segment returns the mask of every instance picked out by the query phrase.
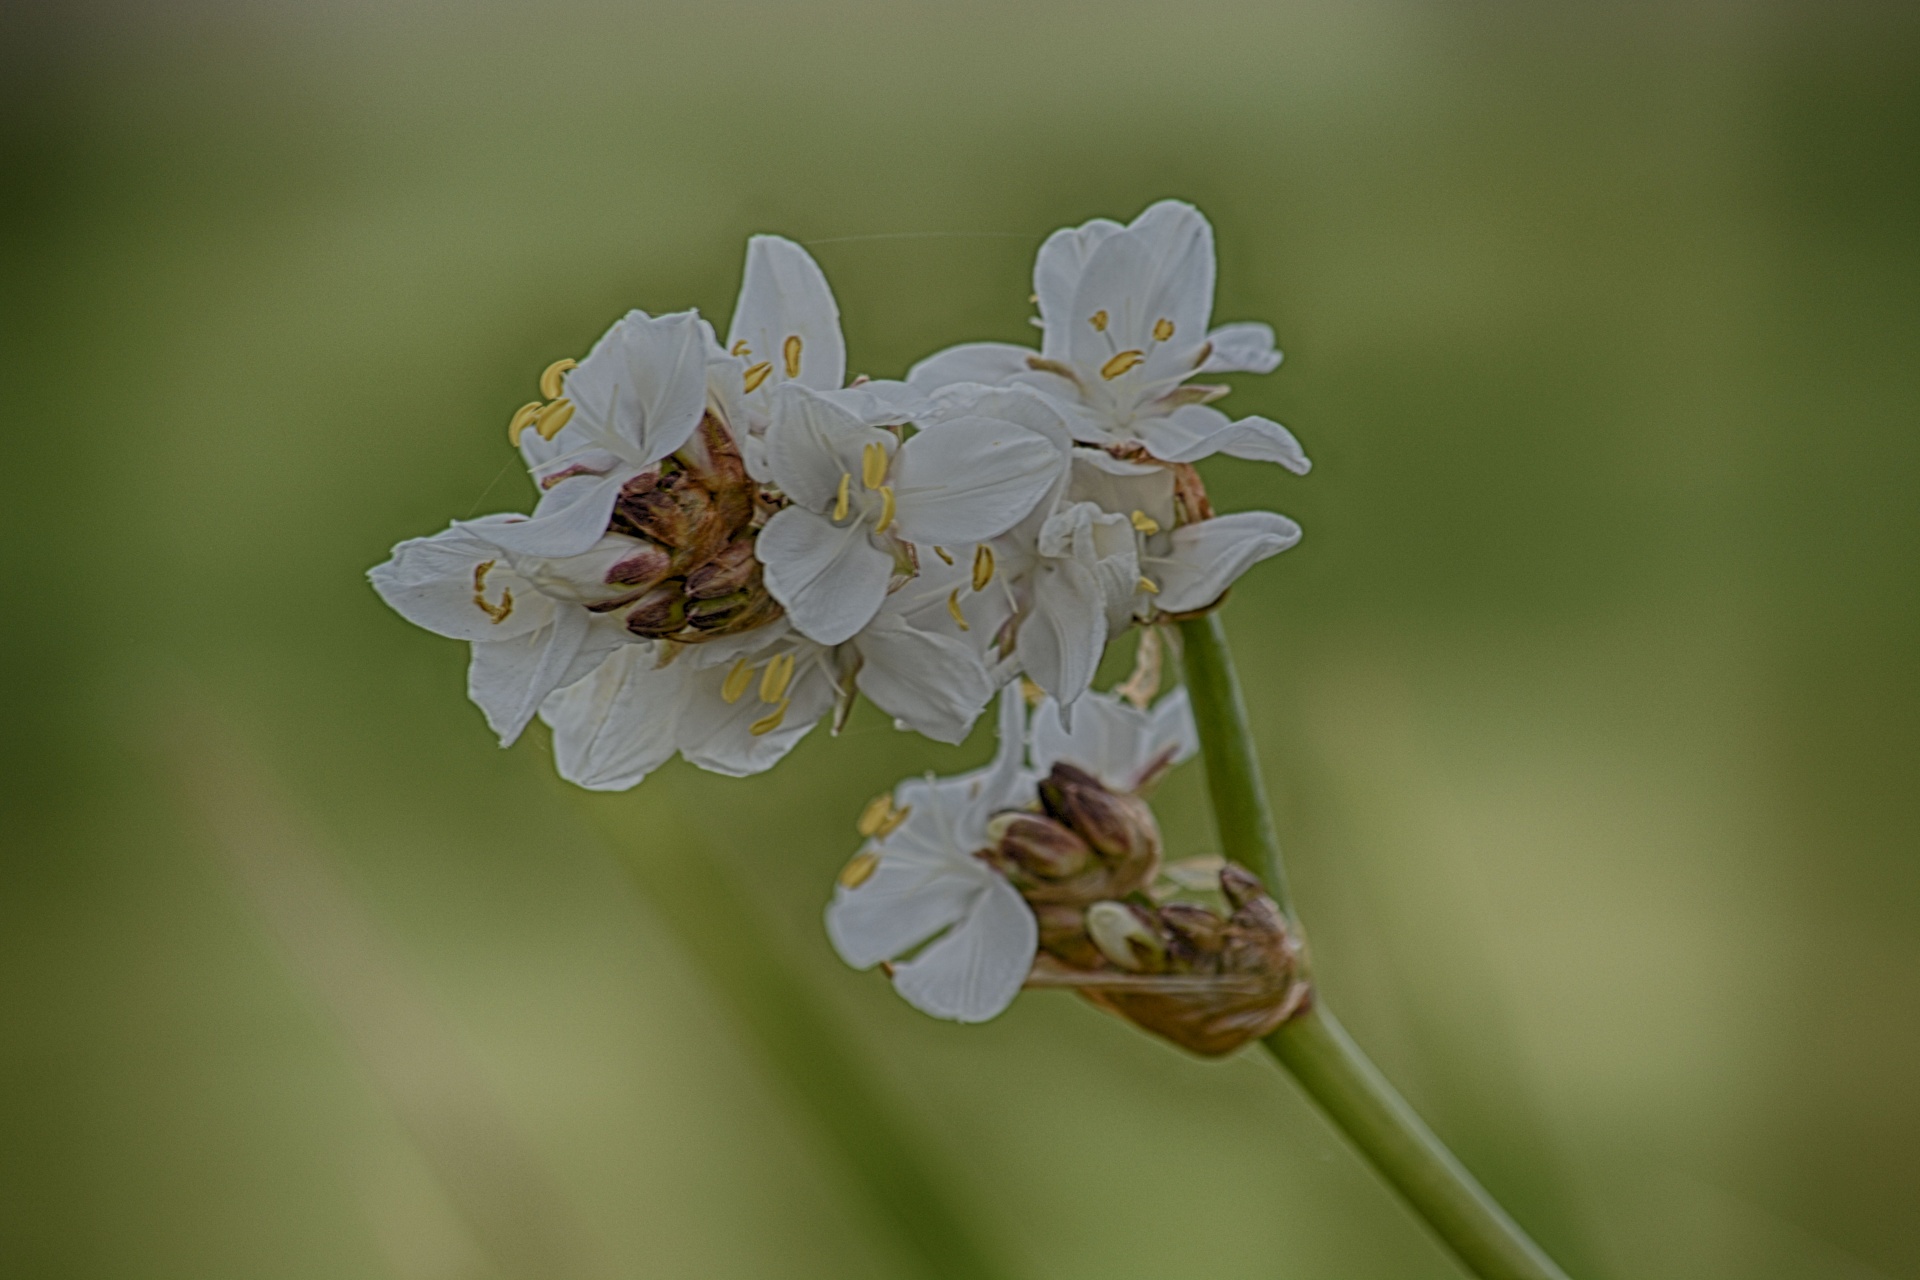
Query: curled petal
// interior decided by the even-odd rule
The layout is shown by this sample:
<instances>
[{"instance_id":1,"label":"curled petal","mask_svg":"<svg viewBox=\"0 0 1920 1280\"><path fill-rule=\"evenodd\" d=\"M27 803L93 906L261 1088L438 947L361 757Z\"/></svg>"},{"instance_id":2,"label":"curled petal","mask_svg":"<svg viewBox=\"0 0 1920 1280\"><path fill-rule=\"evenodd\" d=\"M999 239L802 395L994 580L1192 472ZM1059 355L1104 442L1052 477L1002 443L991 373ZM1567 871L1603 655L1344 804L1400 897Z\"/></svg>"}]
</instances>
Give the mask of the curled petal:
<instances>
[{"instance_id":1,"label":"curled petal","mask_svg":"<svg viewBox=\"0 0 1920 1280\"><path fill-rule=\"evenodd\" d=\"M1286 517L1271 512L1246 512L1216 517L1176 529L1172 536L1172 548L1168 556L1145 559L1142 570L1161 586L1154 603L1169 614L1205 608L1214 602L1249 566L1296 545L1301 535L1300 526Z\"/></svg>"}]
</instances>

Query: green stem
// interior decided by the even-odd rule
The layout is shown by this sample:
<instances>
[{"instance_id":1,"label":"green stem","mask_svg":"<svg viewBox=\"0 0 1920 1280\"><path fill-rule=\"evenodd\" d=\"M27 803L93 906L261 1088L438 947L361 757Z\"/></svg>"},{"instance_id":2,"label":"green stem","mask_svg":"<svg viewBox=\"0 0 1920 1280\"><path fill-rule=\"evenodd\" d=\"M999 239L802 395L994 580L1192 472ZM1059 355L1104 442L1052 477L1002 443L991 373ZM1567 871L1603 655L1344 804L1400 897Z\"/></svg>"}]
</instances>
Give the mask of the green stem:
<instances>
[{"instance_id":1,"label":"green stem","mask_svg":"<svg viewBox=\"0 0 1920 1280\"><path fill-rule=\"evenodd\" d=\"M888 1102L886 1088L866 1070L840 1024L778 948L757 904L697 832L668 814L650 813L646 824L635 824L631 808L612 798L590 798L583 802L656 914L757 1045L764 1060L809 1119L905 1257L917 1263L916 1273L937 1280L1003 1280L1009 1274L984 1249L951 1201L943 1181L918 1152L914 1135ZM643 845L632 838L637 827L649 836Z\"/></svg>"},{"instance_id":2,"label":"green stem","mask_svg":"<svg viewBox=\"0 0 1920 1280\"><path fill-rule=\"evenodd\" d=\"M1266 1037L1263 1045L1460 1260L1482 1280L1566 1280L1565 1274L1494 1201L1372 1064L1317 996L1309 1009ZM1224 855L1263 875L1288 918L1298 921L1287 889L1276 831L1249 726L1249 719L1218 612L1180 623L1188 688L1206 764L1207 782Z\"/></svg>"}]
</instances>

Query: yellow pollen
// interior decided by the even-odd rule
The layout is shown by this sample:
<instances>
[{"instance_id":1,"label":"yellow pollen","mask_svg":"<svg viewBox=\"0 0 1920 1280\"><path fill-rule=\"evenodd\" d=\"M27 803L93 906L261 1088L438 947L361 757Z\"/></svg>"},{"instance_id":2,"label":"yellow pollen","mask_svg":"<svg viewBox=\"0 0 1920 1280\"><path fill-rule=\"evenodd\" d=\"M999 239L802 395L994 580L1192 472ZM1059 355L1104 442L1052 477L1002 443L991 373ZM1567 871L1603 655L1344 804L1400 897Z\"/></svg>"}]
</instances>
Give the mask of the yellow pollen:
<instances>
[{"instance_id":1,"label":"yellow pollen","mask_svg":"<svg viewBox=\"0 0 1920 1280\"><path fill-rule=\"evenodd\" d=\"M950 594L947 600L947 607L951 617L962 632L970 631L970 627L959 604L959 588L955 588Z\"/></svg>"},{"instance_id":2,"label":"yellow pollen","mask_svg":"<svg viewBox=\"0 0 1920 1280\"><path fill-rule=\"evenodd\" d=\"M745 658L740 658L730 669L721 687L721 695L724 701L729 704L735 703L743 696L753 677L753 668Z\"/></svg>"},{"instance_id":3,"label":"yellow pollen","mask_svg":"<svg viewBox=\"0 0 1920 1280\"><path fill-rule=\"evenodd\" d=\"M783 719L788 706L788 701L783 700L769 713L749 726L749 733L754 736L763 736L779 727Z\"/></svg>"},{"instance_id":4,"label":"yellow pollen","mask_svg":"<svg viewBox=\"0 0 1920 1280\"><path fill-rule=\"evenodd\" d=\"M1138 578L1137 585L1138 589L1149 594L1158 594L1160 590L1159 586L1147 577L1142 576Z\"/></svg>"},{"instance_id":5,"label":"yellow pollen","mask_svg":"<svg viewBox=\"0 0 1920 1280\"><path fill-rule=\"evenodd\" d=\"M942 547L936 545L932 548L942 561L948 565L952 565L954 562L953 556Z\"/></svg>"},{"instance_id":6,"label":"yellow pollen","mask_svg":"<svg viewBox=\"0 0 1920 1280\"><path fill-rule=\"evenodd\" d=\"M879 490L882 500L882 508L880 518L875 528L875 534L883 534L892 526L895 516L895 496L892 487L882 485Z\"/></svg>"},{"instance_id":7,"label":"yellow pollen","mask_svg":"<svg viewBox=\"0 0 1920 1280\"><path fill-rule=\"evenodd\" d=\"M539 380L539 386L543 397L550 400L558 398L562 394L564 377L566 373L577 366L577 361L570 358L563 358L552 363L542 373Z\"/></svg>"},{"instance_id":8,"label":"yellow pollen","mask_svg":"<svg viewBox=\"0 0 1920 1280\"><path fill-rule=\"evenodd\" d=\"M1109 321L1109 315L1105 309L1098 310L1089 318L1089 322L1094 329L1099 332L1106 332Z\"/></svg>"},{"instance_id":9,"label":"yellow pollen","mask_svg":"<svg viewBox=\"0 0 1920 1280\"><path fill-rule=\"evenodd\" d=\"M751 366L744 371L744 387L746 392L750 393L758 389L766 380L773 370L771 362L762 361Z\"/></svg>"},{"instance_id":10,"label":"yellow pollen","mask_svg":"<svg viewBox=\"0 0 1920 1280\"><path fill-rule=\"evenodd\" d=\"M1158 532L1161 527L1158 522L1144 512L1136 509L1130 514L1130 521L1133 527L1139 532L1146 535L1152 535Z\"/></svg>"},{"instance_id":11,"label":"yellow pollen","mask_svg":"<svg viewBox=\"0 0 1920 1280\"><path fill-rule=\"evenodd\" d=\"M762 703L772 704L779 703L783 710L786 702L785 696L794 674L795 660L791 654L781 654L770 660L765 667L759 687L759 696Z\"/></svg>"},{"instance_id":12,"label":"yellow pollen","mask_svg":"<svg viewBox=\"0 0 1920 1280\"><path fill-rule=\"evenodd\" d=\"M991 579L995 570L995 559L991 548L984 543L976 547L972 565L972 589L976 592L982 591Z\"/></svg>"},{"instance_id":13,"label":"yellow pollen","mask_svg":"<svg viewBox=\"0 0 1920 1280\"><path fill-rule=\"evenodd\" d=\"M863 837L872 838L891 815L893 807L891 794L884 793L873 798L864 808L856 823L856 831Z\"/></svg>"},{"instance_id":14,"label":"yellow pollen","mask_svg":"<svg viewBox=\"0 0 1920 1280\"><path fill-rule=\"evenodd\" d=\"M912 806L906 805L892 811L889 815L880 825L876 833L878 838L883 839L890 835L904 823L912 812Z\"/></svg>"},{"instance_id":15,"label":"yellow pollen","mask_svg":"<svg viewBox=\"0 0 1920 1280\"><path fill-rule=\"evenodd\" d=\"M1168 340L1174 335L1175 327L1173 322L1163 317L1155 322L1152 332L1155 341L1164 342Z\"/></svg>"},{"instance_id":16,"label":"yellow pollen","mask_svg":"<svg viewBox=\"0 0 1920 1280\"><path fill-rule=\"evenodd\" d=\"M511 443L517 447L522 434L542 408L541 401L533 401L524 405L514 413L509 423L508 434Z\"/></svg>"},{"instance_id":17,"label":"yellow pollen","mask_svg":"<svg viewBox=\"0 0 1920 1280\"><path fill-rule=\"evenodd\" d=\"M848 890L856 889L871 877L879 865L879 857L871 852L862 852L855 855L843 868L837 878L840 885Z\"/></svg>"},{"instance_id":18,"label":"yellow pollen","mask_svg":"<svg viewBox=\"0 0 1920 1280\"><path fill-rule=\"evenodd\" d=\"M1044 690L1030 678L1023 675L1020 680L1022 695L1030 707L1037 707L1044 699L1046 695Z\"/></svg>"},{"instance_id":19,"label":"yellow pollen","mask_svg":"<svg viewBox=\"0 0 1920 1280\"><path fill-rule=\"evenodd\" d=\"M751 356L751 349L747 341L743 338L736 341L729 350L729 354L738 357L746 358Z\"/></svg>"},{"instance_id":20,"label":"yellow pollen","mask_svg":"<svg viewBox=\"0 0 1920 1280\"><path fill-rule=\"evenodd\" d=\"M1141 363L1145 358L1145 353L1135 348L1117 353L1102 365L1100 372L1103 379L1111 380L1120 376Z\"/></svg>"},{"instance_id":21,"label":"yellow pollen","mask_svg":"<svg viewBox=\"0 0 1920 1280\"><path fill-rule=\"evenodd\" d=\"M888 460L884 445L876 441L864 446L862 452L862 482L868 489L877 489L883 484L888 466Z\"/></svg>"},{"instance_id":22,"label":"yellow pollen","mask_svg":"<svg viewBox=\"0 0 1920 1280\"><path fill-rule=\"evenodd\" d=\"M800 367L802 340L799 335L789 335L783 342L783 354L786 376L790 378L797 377Z\"/></svg>"},{"instance_id":23,"label":"yellow pollen","mask_svg":"<svg viewBox=\"0 0 1920 1280\"><path fill-rule=\"evenodd\" d=\"M1039 300L1039 295L1036 293L1031 293L1028 300L1030 304L1038 304Z\"/></svg>"},{"instance_id":24,"label":"yellow pollen","mask_svg":"<svg viewBox=\"0 0 1920 1280\"><path fill-rule=\"evenodd\" d=\"M490 604L484 597L486 577L497 561L489 560L475 566L473 577L474 592L472 599L475 606L488 616L495 626L511 615L513 608L513 598L510 590L503 589L498 604Z\"/></svg>"},{"instance_id":25,"label":"yellow pollen","mask_svg":"<svg viewBox=\"0 0 1920 1280\"><path fill-rule=\"evenodd\" d=\"M534 420L534 427L543 439L551 440L567 425L574 413L574 405L569 399L559 399L552 402L539 411Z\"/></svg>"},{"instance_id":26,"label":"yellow pollen","mask_svg":"<svg viewBox=\"0 0 1920 1280\"><path fill-rule=\"evenodd\" d=\"M846 519L850 508L850 486L852 478L850 473L843 472L838 488L835 504L832 513L832 519L836 522Z\"/></svg>"}]
</instances>

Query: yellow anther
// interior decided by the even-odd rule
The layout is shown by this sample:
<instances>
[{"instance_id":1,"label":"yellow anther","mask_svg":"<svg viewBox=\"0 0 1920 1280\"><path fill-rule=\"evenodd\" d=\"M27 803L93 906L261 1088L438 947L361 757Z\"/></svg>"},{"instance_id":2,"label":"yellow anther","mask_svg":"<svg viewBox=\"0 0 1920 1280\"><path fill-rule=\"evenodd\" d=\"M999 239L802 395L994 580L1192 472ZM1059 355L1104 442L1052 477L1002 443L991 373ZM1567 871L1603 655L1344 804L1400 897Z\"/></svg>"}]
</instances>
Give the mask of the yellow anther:
<instances>
[{"instance_id":1,"label":"yellow anther","mask_svg":"<svg viewBox=\"0 0 1920 1280\"><path fill-rule=\"evenodd\" d=\"M559 398L563 390L563 380L566 373L577 366L577 361L570 358L562 358L549 365L540 376L539 385L543 397L550 400Z\"/></svg>"},{"instance_id":2,"label":"yellow anther","mask_svg":"<svg viewBox=\"0 0 1920 1280\"><path fill-rule=\"evenodd\" d=\"M849 890L855 889L866 882L876 871L880 860L878 856L870 852L862 852L855 855L842 869L837 878L840 885Z\"/></svg>"},{"instance_id":3,"label":"yellow anther","mask_svg":"<svg viewBox=\"0 0 1920 1280\"><path fill-rule=\"evenodd\" d=\"M1109 322L1109 315L1105 309L1098 310L1089 318L1089 322L1096 331L1105 332Z\"/></svg>"},{"instance_id":4,"label":"yellow anther","mask_svg":"<svg viewBox=\"0 0 1920 1280\"><path fill-rule=\"evenodd\" d=\"M754 736L762 736L778 728L782 722L788 706L788 701L782 700L770 713L749 725L749 733Z\"/></svg>"},{"instance_id":5,"label":"yellow anther","mask_svg":"<svg viewBox=\"0 0 1920 1280\"><path fill-rule=\"evenodd\" d=\"M784 707L786 694L794 673L795 661L791 654L781 654L768 661L764 670L759 689L760 701L769 704L779 703Z\"/></svg>"},{"instance_id":6,"label":"yellow anther","mask_svg":"<svg viewBox=\"0 0 1920 1280\"><path fill-rule=\"evenodd\" d=\"M542 408L542 401L533 401L524 405L514 413L510 421L508 432L510 442L517 447L521 436Z\"/></svg>"},{"instance_id":7,"label":"yellow anther","mask_svg":"<svg viewBox=\"0 0 1920 1280\"><path fill-rule=\"evenodd\" d=\"M497 561L489 560L475 566L473 577L474 590L472 600L476 607L488 616L494 625L503 622L513 612L513 598L510 590L503 589L499 603L489 603L484 596L486 577Z\"/></svg>"},{"instance_id":8,"label":"yellow anther","mask_svg":"<svg viewBox=\"0 0 1920 1280\"><path fill-rule=\"evenodd\" d=\"M838 488L834 507L832 513L832 519L836 522L847 519L850 508L850 486L852 478L850 473L843 472Z\"/></svg>"},{"instance_id":9,"label":"yellow anther","mask_svg":"<svg viewBox=\"0 0 1920 1280\"><path fill-rule=\"evenodd\" d=\"M1133 527L1139 532L1149 536L1158 532L1161 527L1158 522L1144 512L1136 509L1130 514L1130 521Z\"/></svg>"},{"instance_id":10,"label":"yellow anther","mask_svg":"<svg viewBox=\"0 0 1920 1280\"><path fill-rule=\"evenodd\" d=\"M981 544L976 547L972 565L972 589L976 592L983 590L993 576L995 569L995 561L992 548L985 544Z\"/></svg>"},{"instance_id":11,"label":"yellow anther","mask_svg":"<svg viewBox=\"0 0 1920 1280\"><path fill-rule=\"evenodd\" d=\"M892 795L884 793L873 798L864 808L856 823L856 831L863 837L869 838L874 837L893 812Z\"/></svg>"},{"instance_id":12,"label":"yellow anther","mask_svg":"<svg viewBox=\"0 0 1920 1280\"><path fill-rule=\"evenodd\" d=\"M954 621L961 631L970 631L970 625L966 619L959 603L959 588L955 588L949 595L947 599L947 608Z\"/></svg>"},{"instance_id":13,"label":"yellow anther","mask_svg":"<svg viewBox=\"0 0 1920 1280\"><path fill-rule=\"evenodd\" d=\"M895 495L891 486L882 485L879 490L882 500L882 508L879 520L875 527L875 534L883 534L888 531L895 519Z\"/></svg>"},{"instance_id":14,"label":"yellow anther","mask_svg":"<svg viewBox=\"0 0 1920 1280\"><path fill-rule=\"evenodd\" d=\"M862 452L862 482L868 489L878 489L884 482L889 462L883 443L876 441L864 446Z\"/></svg>"},{"instance_id":15,"label":"yellow anther","mask_svg":"<svg viewBox=\"0 0 1920 1280\"><path fill-rule=\"evenodd\" d=\"M751 354L751 349L747 341L743 338L736 341L729 350L729 354L737 357L748 358Z\"/></svg>"},{"instance_id":16,"label":"yellow anther","mask_svg":"<svg viewBox=\"0 0 1920 1280\"><path fill-rule=\"evenodd\" d=\"M954 562L953 556L942 547L936 545L932 548L942 561L948 565L952 565Z\"/></svg>"},{"instance_id":17,"label":"yellow anther","mask_svg":"<svg viewBox=\"0 0 1920 1280\"><path fill-rule=\"evenodd\" d=\"M1160 593L1160 587L1149 578L1142 576L1137 579L1137 589L1149 594L1156 594Z\"/></svg>"},{"instance_id":18,"label":"yellow anther","mask_svg":"<svg viewBox=\"0 0 1920 1280\"><path fill-rule=\"evenodd\" d=\"M1175 334L1175 324L1170 320L1163 317L1156 321L1152 331L1155 341L1164 342L1170 339Z\"/></svg>"},{"instance_id":19,"label":"yellow anther","mask_svg":"<svg viewBox=\"0 0 1920 1280\"><path fill-rule=\"evenodd\" d=\"M1141 363L1145 358L1144 352L1136 349L1130 349L1118 353L1106 361L1101 367L1100 372L1103 379L1111 380L1120 376Z\"/></svg>"},{"instance_id":20,"label":"yellow anther","mask_svg":"<svg viewBox=\"0 0 1920 1280\"><path fill-rule=\"evenodd\" d=\"M892 811L881 824L876 833L877 838L884 839L895 831L905 822L912 812L912 806L906 805Z\"/></svg>"},{"instance_id":21,"label":"yellow anther","mask_svg":"<svg viewBox=\"0 0 1920 1280\"><path fill-rule=\"evenodd\" d=\"M802 340L799 335L789 335L784 341L782 346L786 376L790 378L798 377L800 366L802 347Z\"/></svg>"},{"instance_id":22,"label":"yellow anther","mask_svg":"<svg viewBox=\"0 0 1920 1280\"><path fill-rule=\"evenodd\" d=\"M744 372L744 388L747 394L757 390L766 380L773 370L770 362L763 361L750 366Z\"/></svg>"},{"instance_id":23,"label":"yellow anther","mask_svg":"<svg viewBox=\"0 0 1920 1280\"><path fill-rule=\"evenodd\" d=\"M1040 299L1038 293L1033 293L1029 295L1028 300L1030 304L1038 304Z\"/></svg>"},{"instance_id":24,"label":"yellow anther","mask_svg":"<svg viewBox=\"0 0 1920 1280\"><path fill-rule=\"evenodd\" d=\"M1029 707L1037 707L1044 699L1046 695L1044 690L1030 678L1023 675L1020 680L1022 694Z\"/></svg>"},{"instance_id":25,"label":"yellow anther","mask_svg":"<svg viewBox=\"0 0 1920 1280\"><path fill-rule=\"evenodd\" d=\"M574 414L574 405L569 399L560 399L551 402L539 411L534 420L534 428L543 439L552 440L566 425Z\"/></svg>"},{"instance_id":26,"label":"yellow anther","mask_svg":"<svg viewBox=\"0 0 1920 1280\"><path fill-rule=\"evenodd\" d=\"M752 680L754 668L744 657L737 660L728 673L721 687L721 695L724 701L729 704L736 703L744 694Z\"/></svg>"}]
</instances>

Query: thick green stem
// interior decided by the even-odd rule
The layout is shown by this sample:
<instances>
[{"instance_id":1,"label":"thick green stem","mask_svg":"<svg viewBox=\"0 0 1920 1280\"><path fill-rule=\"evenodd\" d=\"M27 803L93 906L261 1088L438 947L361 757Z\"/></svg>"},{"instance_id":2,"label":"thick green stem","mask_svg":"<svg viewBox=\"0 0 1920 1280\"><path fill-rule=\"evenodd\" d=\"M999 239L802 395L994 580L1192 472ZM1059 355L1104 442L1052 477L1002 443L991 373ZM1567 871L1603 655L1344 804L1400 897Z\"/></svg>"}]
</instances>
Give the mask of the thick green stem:
<instances>
[{"instance_id":1,"label":"thick green stem","mask_svg":"<svg viewBox=\"0 0 1920 1280\"><path fill-rule=\"evenodd\" d=\"M649 813L644 844L634 840L633 810L620 800L595 798L584 801L598 827L613 844L641 892L711 988L759 1047L764 1061L810 1121L879 1222L920 1275L938 1280L1003 1280L1009 1274L979 1242L951 1201L942 1180L919 1153L914 1136L889 1104L886 1088L866 1070L837 1020L776 945L756 903L695 831L669 814Z\"/></svg>"},{"instance_id":2,"label":"thick green stem","mask_svg":"<svg viewBox=\"0 0 1920 1280\"><path fill-rule=\"evenodd\" d=\"M1563 1272L1499 1206L1377 1070L1316 995L1315 1004L1265 1038L1264 1046L1459 1259L1482 1280L1567 1280ZM1185 669L1223 854L1266 877L1271 892L1290 918L1297 920L1287 889L1276 831L1249 726L1249 720L1218 613L1181 622Z\"/></svg>"}]
</instances>

